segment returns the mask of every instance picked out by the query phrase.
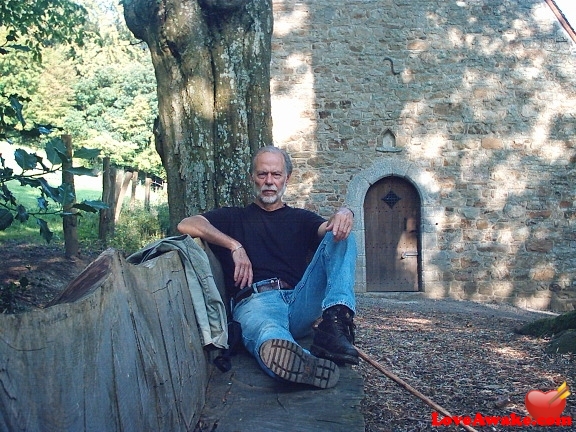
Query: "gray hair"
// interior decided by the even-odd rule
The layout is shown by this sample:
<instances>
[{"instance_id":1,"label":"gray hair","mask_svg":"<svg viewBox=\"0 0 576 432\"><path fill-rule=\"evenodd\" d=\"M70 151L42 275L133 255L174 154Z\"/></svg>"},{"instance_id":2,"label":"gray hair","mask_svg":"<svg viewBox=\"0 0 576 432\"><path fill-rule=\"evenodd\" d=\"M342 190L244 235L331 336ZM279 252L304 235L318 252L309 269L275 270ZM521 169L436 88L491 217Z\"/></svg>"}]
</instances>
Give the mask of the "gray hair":
<instances>
[{"instance_id":1,"label":"gray hair","mask_svg":"<svg viewBox=\"0 0 576 432\"><path fill-rule=\"evenodd\" d=\"M257 150L252 160L251 167L251 173L254 173L255 168L255 164L256 158L260 155L264 153L273 153L282 155L284 159L286 172L289 177L292 173L293 167L292 162L290 157L286 151L272 145L268 145Z\"/></svg>"}]
</instances>

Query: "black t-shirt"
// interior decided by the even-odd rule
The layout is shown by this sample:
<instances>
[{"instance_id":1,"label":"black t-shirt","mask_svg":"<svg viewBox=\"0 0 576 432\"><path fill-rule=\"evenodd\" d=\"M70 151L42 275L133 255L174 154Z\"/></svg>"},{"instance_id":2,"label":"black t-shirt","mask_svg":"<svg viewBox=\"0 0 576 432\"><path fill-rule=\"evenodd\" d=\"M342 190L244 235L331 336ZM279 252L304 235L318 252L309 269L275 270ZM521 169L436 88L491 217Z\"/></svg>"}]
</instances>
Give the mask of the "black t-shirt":
<instances>
[{"instance_id":1,"label":"black t-shirt","mask_svg":"<svg viewBox=\"0 0 576 432\"><path fill-rule=\"evenodd\" d=\"M293 286L299 282L307 266L307 260L310 251L315 250L319 243L318 228L326 220L311 211L285 206L274 211L267 211L253 203L244 208L234 207L227 207L210 211L203 214L214 227L238 241L242 244L252 263L254 282L274 277L278 277ZM234 286L233 280L234 264L230 250L225 248L214 246L213 250L223 266L227 289L232 290Z\"/></svg>"}]
</instances>

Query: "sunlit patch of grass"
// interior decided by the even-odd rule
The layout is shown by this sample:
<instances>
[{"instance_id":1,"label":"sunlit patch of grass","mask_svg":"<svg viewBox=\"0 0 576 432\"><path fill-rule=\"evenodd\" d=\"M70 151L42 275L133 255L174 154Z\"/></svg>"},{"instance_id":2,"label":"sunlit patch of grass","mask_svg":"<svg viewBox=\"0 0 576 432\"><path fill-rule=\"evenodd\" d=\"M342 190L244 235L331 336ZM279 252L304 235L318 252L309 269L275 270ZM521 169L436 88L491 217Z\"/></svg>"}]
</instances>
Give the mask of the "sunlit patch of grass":
<instances>
[{"instance_id":1,"label":"sunlit patch of grass","mask_svg":"<svg viewBox=\"0 0 576 432\"><path fill-rule=\"evenodd\" d=\"M100 213L80 212L77 221L78 238L81 248L94 249L100 249L106 246L116 247L126 253L131 253L147 244L164 237L168 231L169 223L168 209L166 192L161 190L153 190L150 196L150 209L145 209L143 204L144 198L144 189L140 184L136 190L135 203L130 203L129 191L123 203L123 208L115 227L115 234L106 238L106 245L98 238L100 218ZM40 244L47 243L41 234L37 218L45 220L53 234L51 244L64 244L62 217L58 214L59 206L48 199L48 212L41 211L38 206L39 190L28 186L22 186L16 181L11 181L8 185L9 189L31 215L29 219L23 223L15 220L10 227L0 233L0 245L12 241L20 243ZM81 176L75 176L76 201L81 202L85 200L101 200L102 182L101 178ZM60 183L60 179L55 173L44 177L52 187L57 187Z\"/></svg>"},{"instance_id":2,"label":"sunlit patch of grass","mask_svg":"<svg viewBox=\"0 0 576 432\"><path fill-rule=\"evenodd\" d=\"M7 183L7 187L14 195L17 199L19 204L23 205L32 216L25 222L14 221L10 227L0 232L0 242L8 241L12 240L17 241L25 241L31 243L44 243L45 241L40 235L40 226L38 225L37 218L45 220L54 234L53 242L63 241L62 217L57 214L50 214L59 210L57 204L49 200L48 208L47 212L43 212L38 206L38 199L41 195L38 189L27 186L22 186L15 180ZM91 181L81 181L82 189L78 188L76 190L77 201L80 202L84 200L97 200L101 198L101 189L99 184L99 180L91 177ZM78 221L79 237L90 236L94 232L94 238L97 238L98 232L98 215L89 213L83 212ZM57 183L49 180L49 183L53 186L57 186Z\"/></svg>"}]
</instances>

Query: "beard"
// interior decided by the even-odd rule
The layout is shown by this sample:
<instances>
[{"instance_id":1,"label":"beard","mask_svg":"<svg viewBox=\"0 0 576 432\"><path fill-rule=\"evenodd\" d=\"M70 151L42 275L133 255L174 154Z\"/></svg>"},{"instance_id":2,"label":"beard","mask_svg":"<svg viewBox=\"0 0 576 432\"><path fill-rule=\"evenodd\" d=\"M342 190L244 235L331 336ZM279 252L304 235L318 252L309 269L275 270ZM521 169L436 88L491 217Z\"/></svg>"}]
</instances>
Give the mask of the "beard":
<instances>
[{"instance_id":1,"label":"beard","mask_svg":"<svg viewBox=\"0 0 576 432\"><path fill-rule=\"evenodd\" d=\"M255 192L258 199L261 203L266 204L274 204L281 200L286 190L287 186L285 182L280 190L274 186L264 186L258 190L255 186ZM272 191L277 192L273 195L263 195L267 191Z\"/></svg>"}]
</instances>

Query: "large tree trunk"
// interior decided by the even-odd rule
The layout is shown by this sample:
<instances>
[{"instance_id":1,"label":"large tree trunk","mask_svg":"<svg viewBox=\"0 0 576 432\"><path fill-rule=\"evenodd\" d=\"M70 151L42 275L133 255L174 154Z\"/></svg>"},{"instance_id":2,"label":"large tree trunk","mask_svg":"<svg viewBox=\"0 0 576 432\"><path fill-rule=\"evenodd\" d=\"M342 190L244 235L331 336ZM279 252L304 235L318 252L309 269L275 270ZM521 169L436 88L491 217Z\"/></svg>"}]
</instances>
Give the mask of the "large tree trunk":
<instances>
[{"instance_id":1,"label":"large tree trunk","mask_svg":"<svg viewBox=\"0 0 576 432\"><path fill-rule=\"evenodd\" d=\"M193 431L204 403L208 368L197 326L190 293L178 252L170 252L136 267L125 262L117 251L108 250L93 263L58 298L59 303L43 311L12 315L0 314L0 431L48 432L53 431Z\"/></svg>"},{"instance_id":2,"label":"large tree trunk","mask_svg":"<svg viewBox=\"0 0 576 432\"><path fill-rule=\"evenodd\" d=\"M224 205L243 205L250 201L252 194L248 173L252 155L259 147L272 143L272 128L270 101L270 70L271 38L273 22L271 0L124 0L126 22L133 34L147 43L150 49L157 79L159 114L155 127L156 145L167 173L171 225L172 231L183 217Z\"/></svg>"}]
</instances>

